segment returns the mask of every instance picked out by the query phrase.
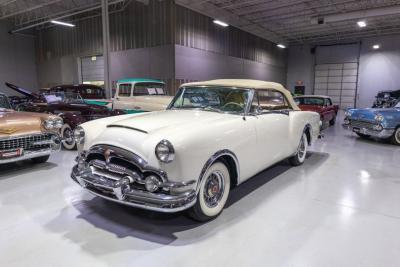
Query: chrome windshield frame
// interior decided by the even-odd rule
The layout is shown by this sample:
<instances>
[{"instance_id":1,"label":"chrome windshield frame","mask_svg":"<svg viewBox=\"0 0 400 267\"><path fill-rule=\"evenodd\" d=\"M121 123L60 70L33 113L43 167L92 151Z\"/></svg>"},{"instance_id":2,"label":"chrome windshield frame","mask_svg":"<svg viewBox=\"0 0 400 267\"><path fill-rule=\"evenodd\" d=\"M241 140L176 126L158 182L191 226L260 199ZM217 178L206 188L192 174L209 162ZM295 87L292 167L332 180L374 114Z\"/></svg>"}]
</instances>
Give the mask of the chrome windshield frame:
<instances>
[{"instance_id":1,"label":"chrome windshield frame","mask_svg":"<svg viewBox=\"0 0 400 267\"><path fill-rule=\"evenodd\" d=\"M238 113L226 111L221 111L217 113L245 116L248 115L254 95L254 89L252 88L241 87L219 86L195 86L192 88L226 88L234 90L244 90L249 92L247 103L245 103L245 107L243 108L243 112ZM173 105L177 100L184 92L186 89L186 87L181 87L175 95L171 102L170 103L167 108L167 110L177 110L181 109L185 111L185 108L174 108ZM195 110L206 111L217 112L215 111L209 110L205 110L201 108L187 108L186 110Z\"/></svg>"}]
</instances>

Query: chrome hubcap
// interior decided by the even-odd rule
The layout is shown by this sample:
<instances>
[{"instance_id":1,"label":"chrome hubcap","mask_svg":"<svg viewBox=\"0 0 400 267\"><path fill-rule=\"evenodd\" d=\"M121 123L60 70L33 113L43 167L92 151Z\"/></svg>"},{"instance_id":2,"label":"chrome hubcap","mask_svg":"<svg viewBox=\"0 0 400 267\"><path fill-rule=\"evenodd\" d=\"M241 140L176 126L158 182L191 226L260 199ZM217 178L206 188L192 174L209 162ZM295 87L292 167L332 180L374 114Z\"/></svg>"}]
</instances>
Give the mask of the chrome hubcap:
<instances>
[{"instance_id":1,"label":"chrome hubcap","mask_svg":"<svg viewBox=\"0 0 400 267\"><path fill-rule=\"evenodd\" d=\"M205 182L204 193L204 198L205 202L208 207L212 208L218 205L219 202L222 198L224 191L224 176L221 172L217 171L215 171L208 176Z\"/></svg>"},{"instance_id":2,"label":"chrome hubcap","mask_svg":"<svg viewBox=\"0 0 400 267\"><path fill-rule=\"evenodd\" d=\"M73 144L74 140L72 134L73 136L72 131L73 130L67 129L66 129L63 134L63 139L66 144L71 145Z\"/></svg>"},{"instance_id":3,"label":"chrome hubcap","mask_svg":"<svg viewBox=\"0 0 400 267\"><path fill-rule=\"evenodd\" d=\"M400 143L400 128L398 129L397 129L395 137L397 142Z\"/></svg>"},{"instance_id":4,"label":"chrome hubcap","mask_svg":"<svg viewBox=\"0 0 400 267\"><path fill-rule=\"evenodd\" d=\"M299 158L303 158L305 153L306 153L306 145L304 141L304 139L302 136L301 140L298 150L298 154Z\"/></svg>"}]
</instances>

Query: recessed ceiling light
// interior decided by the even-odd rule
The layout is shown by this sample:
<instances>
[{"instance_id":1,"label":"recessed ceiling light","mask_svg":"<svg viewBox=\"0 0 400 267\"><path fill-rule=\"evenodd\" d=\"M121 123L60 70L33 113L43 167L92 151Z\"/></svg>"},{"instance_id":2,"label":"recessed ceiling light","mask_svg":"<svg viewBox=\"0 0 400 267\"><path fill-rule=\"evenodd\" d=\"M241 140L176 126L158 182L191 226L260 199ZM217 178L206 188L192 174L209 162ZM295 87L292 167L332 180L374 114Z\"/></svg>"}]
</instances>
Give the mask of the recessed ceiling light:
<instances>
[{"instance_id":1,"label":"recessed ceiling light","mask_svg":"<svg viewBox=\"0 0 400 267\"><path fill-rule=\"evenodd\" d=\"M371 47L376 50L380 48L380 45L378 44L376 44Z\"/></svg>"},{"instance_id":2,"label":"recessed ceiling light","mask_svg":"<svg viewBox=\"0 0 400 267\"><path fill-rule=\"evenodd\" d=\"M277 44L277 48L278 47L283 49L287 47L286 46L282 44Z\"/></svg>"},{"instance_id":3,"label":"recessed ceiling light","mask_svg":"<svg viewBox=\"0 0 400 267\"><path fill-rule=\"evenodd\" d=\"M218 20L214 20L213 22L218 25L222 26L223 27L227 27L230 26L226 23L222 21Z\"/></svg>"},{"instance_id":4,"label":"recessed ceiling light","mask_svg":"<svg viewBox=\"0 0 400 267\"><path fill-rule=\"evenodd\" d=\"M73 24L60 21L54 20L49 21L54 24L65 26L70 27L75 27L75 25Z\"/></svg>"},{"instance_id":5,"label":"recessed ceiling light","mask_svg":"<svg viewBox=\"0 0 400 267\"><path fill-rule=\"evenodd\" d=\"M364 21L358 21L357 24L360 28L366 27L367 25L368 24Z\"/></svg>"}]
</instances>

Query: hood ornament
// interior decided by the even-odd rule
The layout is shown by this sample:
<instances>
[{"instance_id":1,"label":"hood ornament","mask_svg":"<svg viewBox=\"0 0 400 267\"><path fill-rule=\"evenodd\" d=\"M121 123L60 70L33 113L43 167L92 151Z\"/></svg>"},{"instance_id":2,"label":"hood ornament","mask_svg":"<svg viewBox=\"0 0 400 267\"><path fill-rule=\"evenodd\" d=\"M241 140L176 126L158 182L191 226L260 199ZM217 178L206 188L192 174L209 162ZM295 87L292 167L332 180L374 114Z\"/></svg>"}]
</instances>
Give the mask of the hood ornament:
<instances>
[{"instance_id":1,"label":"hood ornament","mask_svg":"<svg viewBox=\"0 0 400 267\"><path fill-rule=\"evenodd\" d=\"M16 132L17 130L17 128L13 127L9 127L11 128L4 128L0 129L0 134L5 134L10 135Z\"/></svg>"},{"instance_id":2,"label":"hood ornament","mask_svg":"<svg viewBox=\"0 0 400 267\"><path fill-rule=\"evenodd\" d=\"M113 151L110 149L106 149L104 153L105 160L108 165L110 162L111 154L115 151Z\"/></svg>"}]
</instances>

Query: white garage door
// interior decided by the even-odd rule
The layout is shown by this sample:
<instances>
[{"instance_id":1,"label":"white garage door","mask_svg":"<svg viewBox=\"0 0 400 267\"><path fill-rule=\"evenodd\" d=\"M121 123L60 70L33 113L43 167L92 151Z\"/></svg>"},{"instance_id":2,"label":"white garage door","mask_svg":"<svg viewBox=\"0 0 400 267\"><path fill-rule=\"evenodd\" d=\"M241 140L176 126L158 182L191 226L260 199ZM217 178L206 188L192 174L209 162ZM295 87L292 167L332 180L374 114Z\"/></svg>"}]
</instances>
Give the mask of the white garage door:
<instances>
[{"instance_id":1,"label":"white garage door","mask_svg":"<svg viewBox=\"0 0 400 267\"><path fill-rule=\"evenodd\" d=\"M85 57L81 58L81 78L83 83L90 83L95 84L99 82L105 83L104 82L104 60L102 56L95 56L91 57Z\"/></svg>"},{"instance_id":2,"label":"white garage door","mask_svg":"<svg viewBox=\"0 0 400 267\"><path fill-rule=\"evenodd\" d=\"M356 90L357 86L358 70L358 63L344 63L340 64L320 64L315 66L315 72L314 95L326 95L330 96L335 105L336 104L339 105L341 109L345 109L350 107L354 108L355 104Z\"/></svg>"}]
</instances>

